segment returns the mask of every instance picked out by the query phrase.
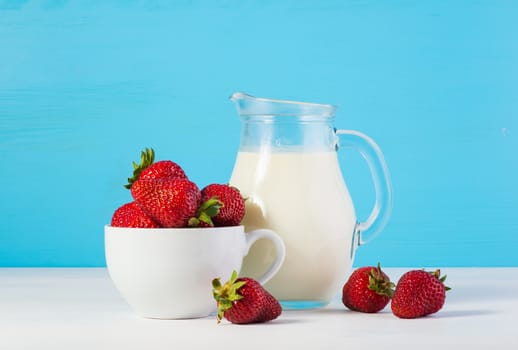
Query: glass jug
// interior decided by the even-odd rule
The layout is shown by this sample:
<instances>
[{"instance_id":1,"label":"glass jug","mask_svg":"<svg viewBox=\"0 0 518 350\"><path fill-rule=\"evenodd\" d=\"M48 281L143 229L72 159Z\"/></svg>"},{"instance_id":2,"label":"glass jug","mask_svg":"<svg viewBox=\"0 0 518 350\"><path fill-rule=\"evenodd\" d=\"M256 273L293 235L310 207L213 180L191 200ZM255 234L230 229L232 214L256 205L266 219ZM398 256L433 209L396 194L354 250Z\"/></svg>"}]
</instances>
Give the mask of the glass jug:
<instances>
[{"instance_id":1,"label":"glass jug","mask_svg":"<svg viewBox=\"0 0 518 350\"><path fill-rule=\"evenodd\" d=\"M286 246L286 258L280 271L264 286L280 301L284 308L313 308L325 306L335 297L351 269L356 247L370 240L380 232L386 224L391 212L392 200L390 178L382 153L374 141L360 132L349 130L338 130L333 127L335 107L330 105L258 98L237 91L231 96L242 122L239 149L229 184L238 188L246 199L246 212L243 222L246 231L265 228L275 231L283 238ZM355 210L339 166L337 151L343 146L351 146L357 149L367 161L373 179L376 197L374 208L365 222L357 222ZM275 257L275 250L269 241L258 241L244 260L241 275L254 277L262 274L271 264Z\"/></svg>"}]
</instances>

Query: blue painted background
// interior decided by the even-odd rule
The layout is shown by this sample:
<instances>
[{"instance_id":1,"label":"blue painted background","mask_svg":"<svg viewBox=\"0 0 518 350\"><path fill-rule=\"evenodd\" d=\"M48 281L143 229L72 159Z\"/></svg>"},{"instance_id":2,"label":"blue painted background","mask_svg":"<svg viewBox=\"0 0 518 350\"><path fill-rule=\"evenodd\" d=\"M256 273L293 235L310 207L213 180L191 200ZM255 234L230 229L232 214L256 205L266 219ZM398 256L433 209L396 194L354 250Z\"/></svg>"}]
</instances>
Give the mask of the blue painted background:
<instances>
[{"instance_id":1,"label":"blue painted background","mask_svg":"<svg viewBox=\"0 0 518 350\"><path fill-rule=\"evenodd\" d=\"M116 207L130 199L123 186L142 148L152 146L160 159L175 159L198 185L228 181L239 141L239 121L228 96L239 89L258 96L338 104L337 127L361 130L375 139L384 152L391 171L394 189L394 211L389 225L376 241L358 249L356 266L379 261L388 266L518 266L518 114L518 1L505 1L197 1L65 1L0 1L0 266L104 266L103 227ZM366 216L373 200L368 171L360 156L349 150L344 170L360 219Z\"/></svg>"}]
</instances>

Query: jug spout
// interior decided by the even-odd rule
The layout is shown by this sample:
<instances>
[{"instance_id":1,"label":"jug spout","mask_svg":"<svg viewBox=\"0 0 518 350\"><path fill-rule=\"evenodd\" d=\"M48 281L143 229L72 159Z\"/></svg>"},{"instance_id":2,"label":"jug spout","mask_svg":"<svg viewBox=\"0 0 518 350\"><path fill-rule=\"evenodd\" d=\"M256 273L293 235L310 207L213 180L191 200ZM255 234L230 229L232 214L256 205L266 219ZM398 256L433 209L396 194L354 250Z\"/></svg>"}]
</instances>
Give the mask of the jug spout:
<instances>
[{"instance_id":1,"label":"jug spout","mask_svg":"<svg viewBox=\"0 0 518 350\"><path fill-rule=\"evenodd\" d=\"M237 109L239 115L243 115L243 112L248 111L256 98L255 97L250 95L243 92L234 92L230 97L230 99L235 105Z\"/></svg>"},{"instance_id":2,"label":"jug spout","mask_svg":"<svg viewBox=\"0 0 518 350\"><path fill-rule=\"evenodd\" d=\"M231 95L230 100L233 101L240 116L301 116L324 117L334 117L336 107L332 105L302 102L264 98L260 98L241 92L236 92Z\"/></svg>"},{"instance_id":3,"label":"jug spout","mask_svg":"<svg viewBox=\"0 0 518 350\"><path fill-rule=\"evenodd\" d=\"M233 102L238 103L243 100L247 99L251 99L256 98L252 96L243 92L234 92L230 97L230 98Z\"/></svg>"}]
</instances>

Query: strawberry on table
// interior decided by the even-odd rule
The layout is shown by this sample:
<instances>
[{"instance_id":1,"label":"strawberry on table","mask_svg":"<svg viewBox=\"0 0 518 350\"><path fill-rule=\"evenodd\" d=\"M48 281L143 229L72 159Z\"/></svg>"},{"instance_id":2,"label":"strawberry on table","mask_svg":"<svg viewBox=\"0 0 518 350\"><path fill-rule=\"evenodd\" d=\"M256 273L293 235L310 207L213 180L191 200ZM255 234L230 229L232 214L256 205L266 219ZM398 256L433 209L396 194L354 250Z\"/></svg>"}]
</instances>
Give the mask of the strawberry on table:
<instances>
[{"instance_id":1,"label":"strawberry on table","mask_svg":"<svg viewBox=\"0 0 518 350\"><path fill-rule=\"evenodd\" d=\"M351 310L369 313L373 313L381 311L389 302L392 296L394 285L386 274L382 271L379 262L377 267L371 266L362 267L355 270L344 285L342 292L342 301L345 306Z\"/></svg>"},{"instance_id":2,"label":"strawberry on table","mask_svg":"<svg viewBox=\"0 0 518 350\"><path fill-rule=\"evenodd\" d=\"M439 268L432 272L421 270L415 270L409 271L402 275L397 284L391 304L392 313L400 318L418 318L438 312L443 306L445 302L446 292L450 288L445 286L444 283L446 276L441 277Z\"/></svg>"},{"instance_id":3,"label":"strawberry on table","mask_svg":"<svg viewBox=\"0 0 518 350\"><path fill-rule=\"evenodd\" d=\"M202 189L201 193L202 197L202 202L204 203L211 199L217 199L220 203L220 207L218 213L211 218L215 226L236 226L240 224L245 214L245 204L242 196L238 189L226 184L211 184Z\"/></svg>"},{"instance_id":4,"label":"strawberry on table","mask_svg":"<svg viewBox=\"0 0 518 350\"><path fill-rule=\"evenodd\" d=\"M134 182L131 188L131 193L136 202L138 203L144 212L163 227L187 227L189 219L194 216L199 205L201 196L200 191L196 184L186 179L180 178L161 178L157 179L140 179Z\"/></svg>"},{"instance_id":5,"label":"strawberry on table","mask_svg":"<svg viewBox=\"0 0 518 350\"><path fill-rule=\"evenodd\" d=\"M213 290L213 294L218 306L218 312L217 317L218 323L224 318L232 323L239 324L260 323L270 321L276 319L282 313L282 308L278 301L267 291L263 288L259 282L251 278L246 277L238 278L237 272L234 271L229 281L222 285L219 278L212 280Z\"/></svg>"},{"instance_id":6,"label":"strawberry on table","mask_svg":"<svg viewBox=\"0 0 518 350\"><path fill-rule=\"evenodd\" d=\"M149 228L156 228L160 226L146 214L136 202L131 202L123 205L116 210L113 215L111 222L111 226L120 227Z\"/></svg>"},{"instance_id":7,"label":"strawberry on table","mask_svg":"<svg viewBox=\"0 0 518 350\"><path fill-rule=\"evenodd\" d=\"M150 148L147 148L141 152L141 157L140 164L133 162L133 176L128 179L128 184L125 185L125 188L130 189L135 181L139 179L149 179L172 178L182 178L186 179L187 177L183 169L176 163L169 160L164 160L155 162L155 155L154 150Z\"/></svg>"}]
</instances>

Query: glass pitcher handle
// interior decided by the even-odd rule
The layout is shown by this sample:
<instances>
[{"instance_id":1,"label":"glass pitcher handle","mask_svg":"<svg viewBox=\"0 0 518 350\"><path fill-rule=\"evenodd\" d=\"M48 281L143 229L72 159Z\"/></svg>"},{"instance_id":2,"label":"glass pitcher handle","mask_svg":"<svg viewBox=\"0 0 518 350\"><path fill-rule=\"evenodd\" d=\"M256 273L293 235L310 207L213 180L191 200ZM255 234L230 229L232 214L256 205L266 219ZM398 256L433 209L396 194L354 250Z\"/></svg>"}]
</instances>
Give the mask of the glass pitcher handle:
<instances>
[{"instance_id":1,"label":"glass pitcher handle","mask_svg":"<svg viewBox=\"0 0 518 350\"><path fill-rule=\"evenodd\" d=\"M386 225L390 216L392 209L392 188L388 169L382 153L378 145L368 136L355 130L335 130L339 140L339 146L347 147L351 147L359 151L368 164L371 174L375 191L375 201L374 206L368 218L363 222L359 222L356 227L355 237L356 245L361 245L366 243L379 234Z\"/></svg>"}]
</instances>

